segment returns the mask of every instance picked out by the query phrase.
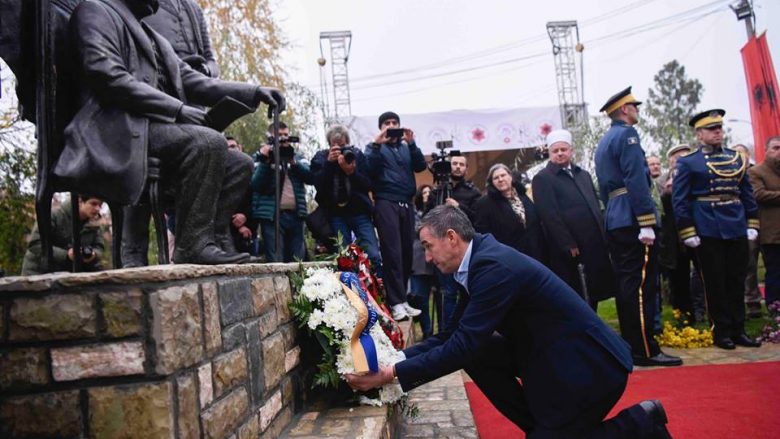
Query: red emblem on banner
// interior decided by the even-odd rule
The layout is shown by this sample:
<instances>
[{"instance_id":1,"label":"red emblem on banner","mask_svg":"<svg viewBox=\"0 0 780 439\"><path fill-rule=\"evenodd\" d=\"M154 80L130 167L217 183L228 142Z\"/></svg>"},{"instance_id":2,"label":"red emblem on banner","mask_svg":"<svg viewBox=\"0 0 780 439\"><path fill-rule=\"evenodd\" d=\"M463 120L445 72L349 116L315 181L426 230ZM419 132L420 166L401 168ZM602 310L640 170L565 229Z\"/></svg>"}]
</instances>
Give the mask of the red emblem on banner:
<instances>
[{"instance_id":1,"label":"red emblem on banner","mask_svg":"<svg viewBox=\"0 0 780 439\"><path fill-rule=\"evenodd\" d=\"M481 143L485 138L485 134L484 130L478 127L474 129L471 131L472 139L473 140L477 143Z\"/></svg>"}]
</instances>

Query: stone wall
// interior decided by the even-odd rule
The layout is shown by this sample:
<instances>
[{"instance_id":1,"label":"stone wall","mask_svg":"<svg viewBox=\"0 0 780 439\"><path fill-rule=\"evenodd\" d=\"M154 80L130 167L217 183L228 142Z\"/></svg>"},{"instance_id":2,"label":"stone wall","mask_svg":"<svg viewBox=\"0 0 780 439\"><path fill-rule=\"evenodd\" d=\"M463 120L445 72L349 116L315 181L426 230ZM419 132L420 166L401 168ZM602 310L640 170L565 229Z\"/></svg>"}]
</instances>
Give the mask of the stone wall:
<instances>
[{"instance_id":1,"label":"stone wall","mask_svg":"<svg viewBox=\"0 0 780 439\"><path fill-rule=\"evenodd\" d=\"M301 404L301 364L296 328L287 307L292 295L288 274L299 267L295 264L214 266L175 265L79 274L60 274L0 279L0 437L235 438L277 437Z\"/></svg>"}]
</instances>

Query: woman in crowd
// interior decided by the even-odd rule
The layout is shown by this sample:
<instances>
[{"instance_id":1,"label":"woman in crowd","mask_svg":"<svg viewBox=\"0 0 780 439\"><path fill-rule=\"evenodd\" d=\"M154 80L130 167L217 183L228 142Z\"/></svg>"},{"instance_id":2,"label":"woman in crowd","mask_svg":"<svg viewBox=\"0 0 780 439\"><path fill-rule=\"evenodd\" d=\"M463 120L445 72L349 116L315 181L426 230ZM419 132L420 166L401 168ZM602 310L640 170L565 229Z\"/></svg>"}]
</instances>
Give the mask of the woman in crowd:
<instances>
[{"instance_id":1,"label":"woman in crowd","mask_svg":"<svg viewBox=\"0 0 780 439\"><path fill-rule=\"evenodd\" d=\"M499 163L492 166L489 170L486 183L487 194L481 197L475 204L475 219L474 228L481 233L491 233L500 242L538 260L543 262L542 237L542 231L535 207L525 191L516 189L511 172L507 166Z\"/></svg>"},{"instance_id":2,"label":"woman in crowd","mask_svg":"<svg viewBox=\"0 0 780 439\"><path fill-rule=\"evenodd\" d=\"M425 257L424 250L418 237L416 237L413 244L412 274L410 279L409 300L412 306L422 311L419 320L423 334L423 338L426 338L433 334L433 327L429 310L430 293L435 283L435 277L432 265L425 262ZM414 198L416 213L415 230L417 225L423 216L432 190L432 186L426 184L419 187ZM440 309L437 304L436 308Z\"/></svg>"}]
</instances>

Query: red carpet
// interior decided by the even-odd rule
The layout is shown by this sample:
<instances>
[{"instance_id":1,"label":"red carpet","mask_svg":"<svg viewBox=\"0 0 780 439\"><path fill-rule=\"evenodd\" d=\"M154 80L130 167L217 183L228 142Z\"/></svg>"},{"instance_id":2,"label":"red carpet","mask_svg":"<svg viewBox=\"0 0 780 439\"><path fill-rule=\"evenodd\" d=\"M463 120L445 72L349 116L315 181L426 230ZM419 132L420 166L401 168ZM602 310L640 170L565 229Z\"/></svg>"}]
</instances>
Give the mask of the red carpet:
<instances>
[{"instance_id":1,"label":"red carpet","mask_svg":"<svg viewBox=\"0 0 780 439\"><path fill-rule=\"evenodd\" d=\"M780 437L780 361L757 363L698 366L638 371L631 374L625 393L608 417L611 417L624 408L646 399L660 399L666 409L669 420L668 428L675 439L706 439L730 438L775 439ZM524 438L522 431L498 413L474 383L468 381L466 388L478 431L481 439Z\"/></svg>"}]
</instances>

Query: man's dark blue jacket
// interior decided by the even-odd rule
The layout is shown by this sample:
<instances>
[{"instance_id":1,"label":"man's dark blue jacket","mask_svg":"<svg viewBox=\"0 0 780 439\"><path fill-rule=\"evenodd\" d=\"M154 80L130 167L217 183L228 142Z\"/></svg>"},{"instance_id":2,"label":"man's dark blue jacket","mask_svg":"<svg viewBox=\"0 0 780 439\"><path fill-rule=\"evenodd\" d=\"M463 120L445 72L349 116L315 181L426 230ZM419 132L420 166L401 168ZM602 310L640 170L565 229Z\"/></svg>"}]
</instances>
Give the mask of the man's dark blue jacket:
<instances>
[{"instance_id":1,"label":"man's dark blue jacket","mask_svg":"<svg viewBox=\"0 0 780 439\"><path fill-rule=\"evenodd\" d=\"M506 352L518 366L516 376L522 379L524 401L537 423L555 425L574 418L591 403L602 399L608 379L621 380L632 370L630 347L591 310L589 306L567 285L542 264L505 245L499 243L490 235L477 234L474 238L468 273L468 292L462 292L454 317L456 325L453 332L440 333L404 351L408 359L396 364L397 377L405 391L462 368L480 368L479 348L487 344L495 331L505 338L511 348ZM605 376L604 371L626 371L614 377Z\"/></svg>"},{"instance_id":2,"label":"man's dark blue jacket","mask_svg":"<svg viewBox=\"0 0 780 439\"><path fill-rule=\"evenodd\" d=\"M403 142L396 145L385 144L379 145L371 144L367 145L364 151L368 167L367 172L372 181L374 198L397 202L410 203L416 192L416 182L414 172L423 172L426 168L425 157L415 143L407 144Z\"/></svg>"}]
</instances>

